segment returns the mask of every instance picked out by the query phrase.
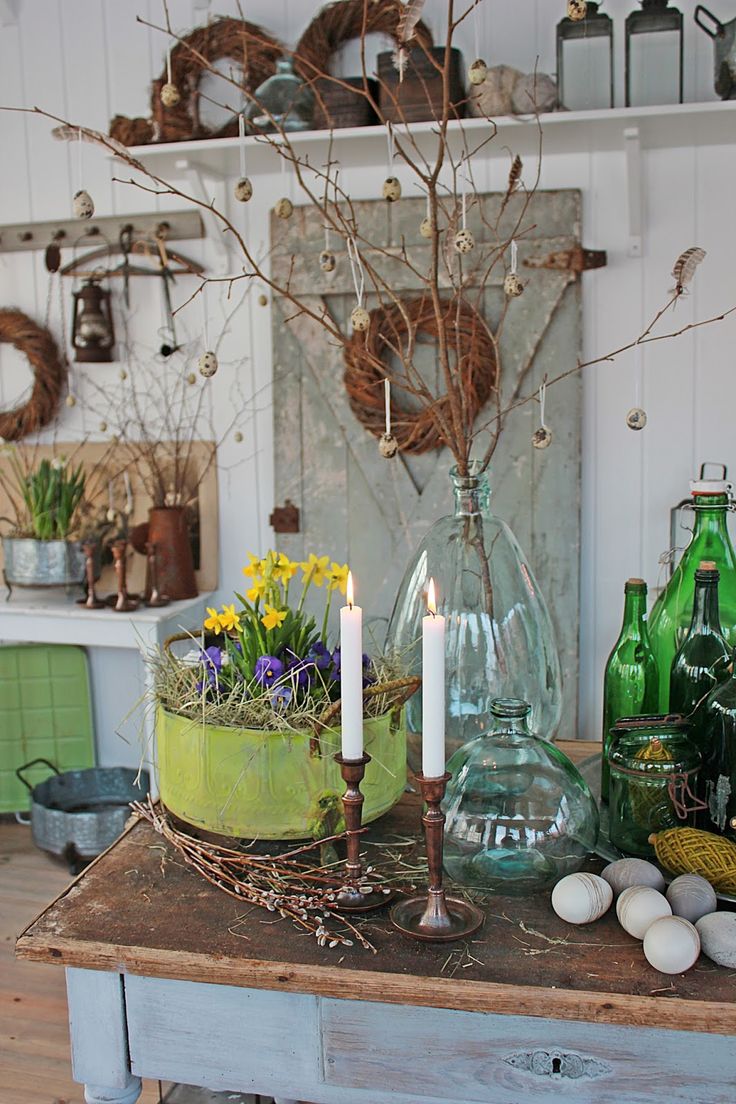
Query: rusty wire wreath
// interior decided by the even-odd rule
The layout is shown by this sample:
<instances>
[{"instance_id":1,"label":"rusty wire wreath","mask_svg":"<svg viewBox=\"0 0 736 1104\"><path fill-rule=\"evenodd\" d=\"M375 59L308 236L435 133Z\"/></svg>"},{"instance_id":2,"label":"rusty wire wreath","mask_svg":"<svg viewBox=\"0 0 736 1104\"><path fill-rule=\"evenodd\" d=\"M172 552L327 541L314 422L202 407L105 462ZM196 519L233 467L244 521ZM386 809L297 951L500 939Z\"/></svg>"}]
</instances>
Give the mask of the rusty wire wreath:
<instances>
[{"instance_id":1,"label":"rusty wire wreath","mask_svg":"<svg viewBox=\"0 0 736 1104\"><path fill-rule=\"evenodd\" d=\"M283 47L259 26L236 18L220 17L194 30L175 44L171 51L171 68L172 82L178 89L182 100L174 107L165 107L160 100L161 89L167 81L167 70L152 83L151 102L152 119L130 118L118 115L111 122L110 135L126 145L145 144L152 142L172 142L205 137L231 137L237 134L237 115L218 130L210 130L201 123L199 112L199 84L204 69L203 58L209 65L224 59L232 59L246 74L243 87L251 93L275 71L277 61L284 53Z\"/></svg>"},{"instance_id":2,"label":"rusty wire wreath","mask_svg":"<svg viewBox=\"0 0 736 1104\"><path fill-rule=\"evenodd\" d=\"M394 0L375 0L366 7L364 0L336 0L321 9L305 30L296 47L294 54L295 69L306 82L329 73L329 61L340 46L351 40L360 38L363 32L365 19L365 33L384 33L396 38L399 21L402 13L402 5ZM416 42L428 49L433 45L432 33L421 20L416 25L415 36Z\"/></svg>"},{"instance_id":3,"label":"rusty wire wreath","mask_svg":"<svg viewBox=\"0 0 736 1104\"><path fill-rule=\"evenodd\" d=\"M41 429L52 421L58 409L66 378L66 366L55 341L50 332L16 308L0 309L0 342L13 344L28 360L34 372L34 382L31 394L27 402L8 411L0 411L0 437L6 440L18 440Z\"/></svg>"},{"instance_id":4,"label":"rusty wire wreath","mask_svg":"<svg viewBox=\"0 0 736 1104\"><path fill-rule=\"evenodd\" d=\"M415 345L419 334L424 334L436 340L438 333L437 317L430 297L422 296L385 307L374 308L370 313L370 323L367 332L355 332L346 344L344 351L344 381L352 412L369 432L379 439L385 430L384 379L392 373L383 367L392 348L399 342L410 349ZM445 325L449 335L457 330L457 362L455 373L464 394L466 423L470 426L493 392L498 373L496 344L482 316L466 301L453 299L444 300L446 306ZM393 433L402 451L418 454L445 446L434 412L440 410L445 421L450 421L450 400L447 394L438 396L434 403L419 410L402 409L396 402L396 393L402 385L396 384L392 390L391 417Z\"/></svg>"}]
</instances>

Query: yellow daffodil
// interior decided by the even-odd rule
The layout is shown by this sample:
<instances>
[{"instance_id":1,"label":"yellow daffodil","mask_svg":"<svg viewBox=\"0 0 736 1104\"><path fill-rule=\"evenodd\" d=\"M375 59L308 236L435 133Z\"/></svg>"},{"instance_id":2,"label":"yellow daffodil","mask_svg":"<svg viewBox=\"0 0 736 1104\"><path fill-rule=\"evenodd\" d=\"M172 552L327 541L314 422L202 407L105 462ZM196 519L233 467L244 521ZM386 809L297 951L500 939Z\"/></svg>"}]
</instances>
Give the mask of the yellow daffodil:
<instances>
[{"instance_id":1,"label":"yellow daffodil","mask_svg":"<svg viewBox=\"0 0 736 1104\"><path fill-rule=\"evenodd\" d=\"M343 595L346 593L349 568L347 563L341 565L333 561L331 567L325 574L328 581L328 587L331 592L338 588Z\"/></svg>"},{"instance_id":2,"label":"yellow daffodil","mask_svg":"<svg viewBox=\"0 0 736 1104\"><path fill-rule=\"evenodd\" d=\"M328 556L317 557L315 554L311 553L308 560L300 565L303 572L303 579L305 584L313 583L320 588L325 580L325 574L329 560Z\"/></svg>"},{"instance_id":3,"label":"yellow daffodil","mask_svg":"<svg viewBox=\"0 0 736 1104\"><path fill-rule=\"evenodd\" d=\"M266 588L266 580L261 578L254 580L253 584L246 593L246 596L249 602L254 603L262 598L263 598Z\"/></svg>"},{"instance_id":4,"label":"yellow daffodil","mask_svg":"<svg viewBox=\"0 0 736 1104\"><path fill-rule=\"evenodd\" d=\"M285 585L287 585L299 569L300 565L298 562L291 561L285 553L279 553L276 560L273 571L274 578L281 581Z\"/></svg>"},{"instance_id":5,"label":"yellow daffodil","mask_svg":"<svg viewBox=\"0 0 736 1104\"><path fill-rule=\"evenodd\" d=\"M222 627L225 631L230 631L234 628L241 631L240 615L236 613L234 604L230 605L223 605L220 616L220 620Z\"/></svg>"},{"instance_id":6,"label":"yellow daffodil","mask_svg":"<svg viewBox=\"0 0 736 1104\"><path fill-rule=\"evenodd\" d=\"M208 618L204 620L203 626L205 630L218 634L222 631L223 627L220 616L215 608L207 607Z\"/></svg>"},{"instance_id":7,"label":"yellow daffodil","mask_svg":"<svg viewBox=\"0 0 736 1104\"><path fill-rule=\"evenodd\" d=\"M248 553L249 560L249 564L242 569L244 575L248 578L256 579L262 576L264 572L265 561L257 557L251 553Z\"/></svg>"},{"instance_id":8,"label":"yellow daffodil","mask_svg":"<svg viewBox=\"0 0 736 1104\"><path fill-rule=\"evenodd\" d=\"M267 630L278 628L283 624L288 612L287 610L280 611L267 603L265 606L265 613L261 620L262 623Z\"/></svg>"}]
</instances>

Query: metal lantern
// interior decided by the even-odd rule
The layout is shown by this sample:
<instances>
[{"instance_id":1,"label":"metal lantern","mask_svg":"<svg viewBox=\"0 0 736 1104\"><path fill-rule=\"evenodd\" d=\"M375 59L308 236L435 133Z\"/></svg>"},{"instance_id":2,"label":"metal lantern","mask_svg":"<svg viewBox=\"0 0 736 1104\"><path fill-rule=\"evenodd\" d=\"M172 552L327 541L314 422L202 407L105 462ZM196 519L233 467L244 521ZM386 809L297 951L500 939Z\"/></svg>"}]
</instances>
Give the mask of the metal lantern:
<instances>
[{"instance_id":1,"label":"metal lantern","mask_svg":"<svg viewBox=\"0 0 736 1104\"><path fill-rule=\"evenodd\" d=\"M103 363L112 361L115 337L111 308L111 296L96 279L88 279L78 292L74 292L74 309L72 329L72 344L74 348L76 361L81 362Z\"/></svg>"},{"instance_id":2,"label":"metal lantern","mask_svg":"<svg viewBox=\"0 0 736 1104\"><path fill-rule=\"evenodd\" d=\"M681 103L683 99L683 15L678 9L669 6L668 0L640 0L641 8L630 13L625 22L625 106L644 106Z\"/></svg>"},{"instance_id":3,"label":"metal lantern","mask_svg":"<svg viewBox=\"0 0 736 1104\"><path fill-rule=\"evenodd\" d=\"M605 109L613 107L613 22L608 15L598 10L600 5L589 0L585 18L577 21L565 16L557 25L557 73L560 105L569 110Z\"/></svg>"},{"instance_id":4,"label":"metal lantern","mask_svg":"<svg viewBox=\"0 0 736 1104\"><path fill-rule=\"evenodd\" d=\"M287 132L307 130L311 127L314 108L314 95L308 86L294 73L291 60L285 57L277 60L276 73L265 81L257 88L245 114L249 127L264 133L273 132L280 128Z\"/></svg>"}]
</instances>

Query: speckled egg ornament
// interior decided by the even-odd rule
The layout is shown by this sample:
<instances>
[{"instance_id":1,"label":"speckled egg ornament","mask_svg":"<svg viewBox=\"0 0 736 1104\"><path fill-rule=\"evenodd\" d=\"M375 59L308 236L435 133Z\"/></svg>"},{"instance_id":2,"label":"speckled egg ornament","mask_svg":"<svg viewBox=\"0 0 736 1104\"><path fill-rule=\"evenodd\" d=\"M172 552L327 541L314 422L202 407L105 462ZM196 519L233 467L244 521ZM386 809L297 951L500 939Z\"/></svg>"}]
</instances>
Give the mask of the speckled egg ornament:
<instances>
[{"instance_id":1,"label":"speckled egg ornament","mask_svg":"<svg viewBox=\"0 0 736 1104\"><path fill-rule=\"evenodd\" d=\"M180 104L181 96L179 90L175 84L168 82L161 87L160 98L161 102L165 107L172 108Z\"/></svg>"},{"instance_id":2,"label":"speckled egg ornament","mask_svg":"<svg viewBox=\"0 0 736 1104\"><path fill-rule=\"evenodd\" d=\"M573 21L580 21L586 18L587 12L587 0L567 0L567 17Z\"/></svg>"},{"instance_id":3,"label":"speckled egg ornament","mask_svg":"<svg viewBox=\"0 0 736 1104\"><path fill-rule=\"evenodd\" d=\"M65 399L65 405L70 408L76 407L76 399L74 395L68 394Z\"/></svg>"},{"instance_id":4,"label":"speckled egg ornament","mask_svg":"<svg viewBox=\"0 0 736 1104\"><path fill-rule=\"evenodd\" d=\"M186 376L186 382L190 385L195 385L197 378L195 373L191 372Z\"/></svg>"},{"instance_id":5,"label":"speckled egg ornament","mask_svg":"<svg viewBox=\"0 0 736 1104\"><path fill-rule=\"evenodd\" d=\"M253 185L249 178L243 177L236 182L234 189L234 195L236 200L240 202L247 202L252 198L253 192Z\"/></svg>"},{"instance_id":6,"label":"speckled egg ornament","mask_svg":"<svg viewBox=\"0 0 736 1104\"><path fill-rule=\"evenodd\" d=\"M470 84L474 86L479 86L485 81L488 71L486 63L483 59L477 58L470 66L468 72L468 79Z\"/></svg>"},{"instance_id":7,"label":"speckled egg ornament","mask_svg":"<svg viewBox=\"0 0 736 1104\"><path fill-rule=\"evenodd\" d=\"M126 381L128 377L128 373L125 369L121 369L119 373L119 377L122 382Z\"/></svg>"},{"instance_id":8,"label":"speckled egg ornament","mask_svg":"<svg viewBox=\"0 0 736 1104\"><path fill-rule=\"evenodd\" d=\"M353 330L363 332L368 330L370 323L370 314L363 306L356 306L351 313L350 319Z\"/></svg>"},{"instance_id":9,"label":"speckled egg ornament","mask_svg":"<svg viewBox=\"0 0 736 1104\"><path fill-rule=\"evenodd\" d=\"M218 369L218 361L215 353L211 351L207 351L199 357L198 368L201 375L205 378L210 378L215 375Z\"/></svg>"},{"instance_id":10,"label":"speckled egg ornament","mask_svg":"<svg viewBox=\"0 0 736 1104\"><path fill-rule=\"evenodd\" d=\"M108 425L107 422L103 421L99 423L99 431L103 433L106 433L108 429Z\"/></svg>"},{"instance_id":11,"label":"speckled egg ornament","mask_svg":"<svg viewBox=\"0 0 736 1104\"><path fill-rule=\"evenodd\" d=\"M234 434L234 441L237 443L241 443L243 440L243 436L242 432L238 431L237 430Z\"/></svg>"},{"instance_id":12,"label":"speckled egg ornament","mask_svg":"<svg viewBox=\"0 0 736 1104\"><path fill-rule=\"evenodd\" d=\"M431 220L429 217L425 217L420 224L420 236L427 239L431 238L433 233Z\"/></svg>"},{"instance_id":13,"label":"speckled egg ornament","mask_svg":"<svg viewBox=\"0 0 736 1104\"><path fill-rule=\"evenodd\" d=\"M261 293L258 298L258 304L262 307L266 307L268 304L268 298L265 294Z\"/></svg>"},{"instance_id":14,"label":"speckled egg ornament","mask_svg":"<svg viewBox=\"0 0 736 1104\"><path fill-rule=\"evenodd\" d=\"M462 228L455 233L454 244L455 251L459 254L468 254L475 248L475 241L471 231L466 228Z\"/></svg>"},{"instance_id":15,"label":"speckled egg ornament","mask_svg":"<svg viewBox=\"0 0 736 1104\"><path fill-rule=\"evenodd\" d=\"M505 295L510 298L518 297L522 295L524 290L524 286L516 273L510 273L505 277L503 286Z\"/></svg>"},{"instance_id":16,"label":"speckled egg ornament","mask_svg":"<svg viewBox=\"0 0 736 1104\"><path fill-rule=\"evenodd\" d=\"M643 429L647 423L647 414L641 407L633 407L628 413L626 417L626 424L631 430L638 431Z\"/></svg>"},{"instance_id":17,"label":"speckled egg ornament","mask_svg":"<svg viewBox=\"0 0 736 1104\"><path fill-rule=\"evenodd\" d=\"M276 203L274 207L274 212L278 218L285 220L289 219L292 215L294 209L291 200L287 197L281 197Z\"/></svg>"},{"instance_id":18,"label":"speckled egg ornament","mask_svg":"<svg viewBox=\"0 0 736 1104\"><path fill-rule=\"evenodd\" d=\"M541 426L533 433L532 440L533 447L540 449L547 449L552 442L553 438L552 430L545 426Z\"/></svg>"},{"instance_id":19,"label":"speckled egg ornament","mask_svg":"<svg viewBox=\"0 0 736 1104\"><path fill-rule=\"evenodd\" d=\"M73 201L73 212L75 217L81 219L90 219L94 214L94 203L88 192L84 189L80 189L74 194Z\"/></svg>"},{"instance_id":20,"label":"speckled egg ornament","mask_svg":"<svg viewBox=\"0 0 736 1104\"><path fill-rule=\"evenodd\" d=\"M383 433L379 440L379 453L384 458L392 458L397 454L399 446L396 438L390 433Z\"/></svg>"},{"instance_id":21,"label":"speckled egg ornament","mask_svg":"<svg viewBox=\"0 0 736 1104\"><path fill-rule=\"evenodd\" d=\"M323 250L319 256L319 265L322 271L328 273L334 271L336 267L336 258L334 253L329 250Z\"/></svg>"},{"instance_id":22,"label":"speckled egg ornament","mask_svg":"<svg viewBox=\"0 0 736 1104\"><path fill-rule=\"evenodd\" d=\"M396 202L401 196L401 184L397 177L392 176L385 179L382 189L383 198L389 202Z\"/></svg>"},{"instance_id":23,"label":"speckled egg ornament","mask_svg":"<svg viewBox=\"0 0 736 1104\"><path fill-rule=\"evenodd\" d=\"M115 522L117 515L116 510L111 507L106 511L106 520L111 523Z\"/></svg>"}]
</instances>

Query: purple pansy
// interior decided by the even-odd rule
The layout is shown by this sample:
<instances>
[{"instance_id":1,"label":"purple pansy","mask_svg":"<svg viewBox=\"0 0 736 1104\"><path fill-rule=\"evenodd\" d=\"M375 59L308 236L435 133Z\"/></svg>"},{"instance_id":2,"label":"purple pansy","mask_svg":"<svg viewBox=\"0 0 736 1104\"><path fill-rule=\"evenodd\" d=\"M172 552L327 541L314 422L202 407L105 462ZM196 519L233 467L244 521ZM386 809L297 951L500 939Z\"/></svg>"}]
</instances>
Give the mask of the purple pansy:
<instances>
[{"instance_id":1,"label":"purple pansy","mask_svg":"<svg viewBox=\"0 0 736 1104\"><path fill-rule=\"evenodd\" d=\"M336 648L332 653L331 658L331 676L339 680L341 676L341 652L340 648Z\"/></svg>"},{"instance_id":2,"label":"purple pansy","mask_svg":"<svg viewBox=\"0 0 736 1104\"><path fill-rule=\"evenodd\" d=\"M282 685L273 689L270 696L272 704L275 709L286 709L292 700L292 688Z\"/></svg>"},{"instance_id":3,"label":"purple pansy","mask_svg":"<svg viewBox=\"0 0 736 1104\"><path fill-rule=\"evenodd\" d=\"M311 680L313 669L315 665L309 658L305 659L301 659L293 652L287 651L286 673L296 680L296 685L299 690L303 690L307 688Z\"/></svg>"},{"instance_id":4,"label":"purple pansy","mask_svg":"<svg viewBox=\"0 0 736 1104\"><path fill-rule=\"evenodd\" d=\"M376 680L371 659L365 652L362 657L363 675L363 689L375 683Z\"/></svg>"},{"instance_id":5,"label":"purple pansy","mask_svg":"<svg viewBox=\"0 0 736 1104\"><path fill-rule=\"evenodd\" d=\"M254 678L261 686L270 687L284 674L284 665L281 660L273 656L267 655L263 655L256 660L254 671Z\"/></svg>"},{"instance_id":6,"label":"purple pansy","mask_svg":"<svg viewBox=\"0 0 736 1104\"><path fill-rule=\"evenodd\" d=\"M332 662L332 657L329 650L323 642L319 640L312 644L307 657L310 662L320 671L326 671L330 666Z\"/></svg>"}]
</instances>

